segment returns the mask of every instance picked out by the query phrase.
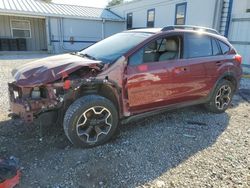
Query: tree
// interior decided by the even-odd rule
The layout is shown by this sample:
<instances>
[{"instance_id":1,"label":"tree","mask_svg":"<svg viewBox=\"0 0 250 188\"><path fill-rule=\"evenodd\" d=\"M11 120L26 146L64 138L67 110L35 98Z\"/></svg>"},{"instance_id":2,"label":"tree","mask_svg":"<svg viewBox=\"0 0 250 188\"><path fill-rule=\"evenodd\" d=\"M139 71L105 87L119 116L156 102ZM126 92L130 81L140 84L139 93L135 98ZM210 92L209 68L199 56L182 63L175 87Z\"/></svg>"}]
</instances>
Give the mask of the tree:
<instances>
[{"instance_id":1,"label":"tree","mask_svg":"<svg viewBox=\"0 0 250 188\"><path fill-rule=\"evenodd\" d=\"M110 0L107 6L108 7L109 7L120 4L124 2L124 0Z\"/></svg>"}]
</instances>

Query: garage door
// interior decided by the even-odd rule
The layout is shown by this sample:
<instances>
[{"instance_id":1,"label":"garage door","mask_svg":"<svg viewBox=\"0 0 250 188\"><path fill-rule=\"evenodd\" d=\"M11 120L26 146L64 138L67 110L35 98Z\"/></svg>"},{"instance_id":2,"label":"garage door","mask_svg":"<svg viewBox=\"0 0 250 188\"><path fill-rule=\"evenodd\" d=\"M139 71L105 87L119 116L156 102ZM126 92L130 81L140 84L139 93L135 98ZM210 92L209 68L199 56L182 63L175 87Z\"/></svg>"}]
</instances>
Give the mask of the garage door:
<instances>
[{"instance_id":1,"label":"garage door","mask_svg":"<svg viewBox=\"0 0 250 188\"><path fill-rule=\"evenodd\" d=\"M232 18L232 21L230 26L229 37L228 37L231 43L234 45L240 55L241 54L243 57L243 64L248 65L250 66L250 36L249 32L250 26L250 17L248 18L244 17L246 18Z\"/></svg>"}]
</instances>

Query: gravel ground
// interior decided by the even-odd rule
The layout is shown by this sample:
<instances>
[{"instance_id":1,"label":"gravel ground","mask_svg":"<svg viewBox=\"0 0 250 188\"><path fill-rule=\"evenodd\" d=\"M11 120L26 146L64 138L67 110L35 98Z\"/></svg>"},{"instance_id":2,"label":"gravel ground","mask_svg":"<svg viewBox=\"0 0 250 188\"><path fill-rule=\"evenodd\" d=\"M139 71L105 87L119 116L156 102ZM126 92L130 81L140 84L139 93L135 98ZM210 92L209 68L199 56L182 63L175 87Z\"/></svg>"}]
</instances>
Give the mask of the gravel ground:
<instances>
[{"instance_id":1,"label":"gravel ground","mask_svg":"<svg viewBox=\"0 0 250 188\"><path fill-rule=\"evenodd\" d=\"M48 187L57 188L72 187L76 188L93 187L250 187L250 181L250 125L250 104L246 101L250 91L250 79L243 79L240 92L234 98L232 107L226 113L218 115L208 113L200 107L191 107L166 113L121 126L119 135L108 144L91 149L76 149L68 142L61 127L51 127L43 138L39 138L39 128L21 124L18 120L10 120L7 116L8 105L7 88L6 82L12 80L11 73L12 69L19 65L45 55L30 55L28 56L0 56L0 83L2 87L0 91L0 156L8 157L13 155L21 160L22 176L21 184L17 187Z\"/></svg>"}]
</instances>

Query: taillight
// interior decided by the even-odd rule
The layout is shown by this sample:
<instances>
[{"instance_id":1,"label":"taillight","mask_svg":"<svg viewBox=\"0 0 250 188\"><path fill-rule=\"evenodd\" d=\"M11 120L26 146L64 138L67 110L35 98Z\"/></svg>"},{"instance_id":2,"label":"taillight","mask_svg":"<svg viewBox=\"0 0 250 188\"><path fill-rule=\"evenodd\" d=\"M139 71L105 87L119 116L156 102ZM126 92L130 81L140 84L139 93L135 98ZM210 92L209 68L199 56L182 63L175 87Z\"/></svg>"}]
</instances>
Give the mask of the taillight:
<instances>
[{"instance_id":1,"label":"taillight","mask_svg":"<svg viewBox=\"0 0 250 188\"><path fill-rule=\"evenodd\" d=\"M236 61L237 62L240 64L242 63L242 56L238 54L237 53L234 57L234 58Z\"/></svg>"},{"instance_id":2,"label":"taillight","mask_svg":"<svg viewBox=\"0 0 250 188\"><path fill-rule=\"evenodd\" d=\"M71 85L71 84L70 80L65 80L64 83L63 88L66 90L70 89Z\"/></svg>"}]
</instances>

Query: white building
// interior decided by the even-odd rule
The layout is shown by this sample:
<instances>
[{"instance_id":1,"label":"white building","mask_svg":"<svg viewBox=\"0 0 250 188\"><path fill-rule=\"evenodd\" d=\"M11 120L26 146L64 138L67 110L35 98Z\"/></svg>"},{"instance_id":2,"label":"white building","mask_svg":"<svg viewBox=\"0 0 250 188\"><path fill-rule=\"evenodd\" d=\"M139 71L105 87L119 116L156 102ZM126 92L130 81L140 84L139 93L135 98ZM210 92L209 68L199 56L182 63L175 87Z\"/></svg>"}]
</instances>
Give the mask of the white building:
<instances>
[{"instance_id":1,"label":"white building","mask_svg":"<svg viewBox=\"0 0 250 188\"><path fill-rule=\"evenodd\" d=\"M250 65L250 35L248 31L250 28L250 0L137 0L112 7L109 9L104 9L71 5L63 5L50 3L46 3L41 0L0 0L0 51L14 51L18 50L37 51L46 51L56 53L79 50L115 33L128 29L142 27L164 27L168 25L180 24L204 26L214 28L227 37L237 49L239 53L243 55L244 64Z\"/></svg>"},{"instance_id":2,"label":"white building","mask_svg":"<svg viewBox=\"0 0 250 188\"><path fill-rule=\"evenodd\" d=\"M120 32L124 27L124 20L120 17L109 10L105 9L70 5L64 5L49 3L39 0L0 0L0 51L47 51L51 53L60 53L62 52L79 50L115 33Z\"/></svg>"},{"instance_id":3,"label":"white building","mask_svg":"<svg viewBox=\"0 0 250 188\"><path fill-rule=\"evenodd\" d=\"M244 64L248 65L250 66L250 15L250 0L234 0L233 5L231 17L231 19L229 31L229 39L234 46L235 46L238 51L243 57Z\"/></svg>"},{"instance_id":4,"label":"white building","mask_svg":"<svg viewBox=\"0 0 250 188\"><path fill-rule=\"evenodd\" d=\"M237 49L239 53L243 55L244 63L250 65L250 35L248 30L250 29L250 0L153 0L134 0L134 1L111 7L112 11L128 21L124 29L138 28L143 27L161 27L178 24L183 25L195 25L214 28L224 35L227 36Z\"/></svg>"}]
</instances>

